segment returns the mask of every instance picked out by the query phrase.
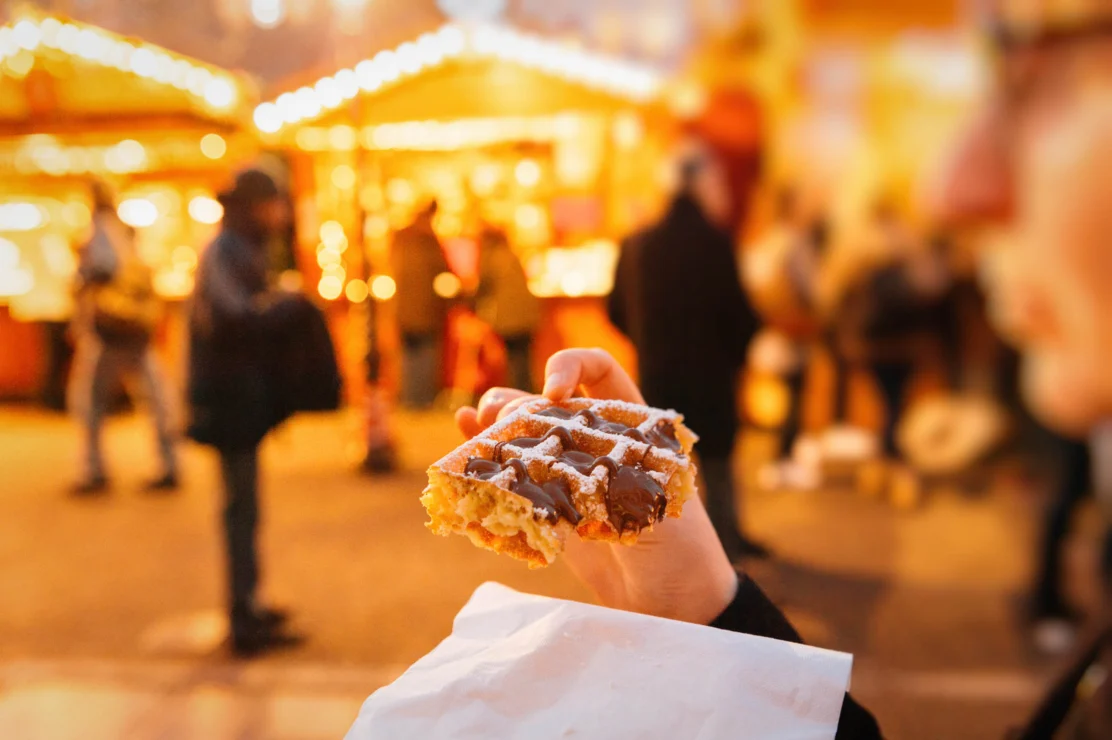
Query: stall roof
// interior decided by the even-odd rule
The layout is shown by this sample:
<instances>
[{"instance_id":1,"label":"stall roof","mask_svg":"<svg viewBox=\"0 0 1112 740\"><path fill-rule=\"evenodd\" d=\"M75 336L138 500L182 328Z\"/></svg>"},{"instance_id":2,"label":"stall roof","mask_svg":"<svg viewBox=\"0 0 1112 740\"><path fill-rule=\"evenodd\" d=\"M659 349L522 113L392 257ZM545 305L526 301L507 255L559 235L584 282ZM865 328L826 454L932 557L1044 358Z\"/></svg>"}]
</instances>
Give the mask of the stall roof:
<instances>
[{"instance_id":1,"label":"stall roof","mask_svg":"<svg viewBox=\"0 0 1112 740\"><path fill-rule=\"evenodd\" d=\"M0 136L89 134L96 133L115 134L122 131L176 130L188 125L233 125L251 108L251 86L240 76L138 39L127 38L93 26L27 7L18 9L9 23L0 27Z\"/></svg>"},{"instance_id":2,"label":"stall roof","mask_svg":"<svg viewBox=\"0 0 1112 740\"><path fill-rule=\"evenodd\" d=\"M372 57L256 107L253 121L263 135L273 137L329 116L357 98L374 96L374 106L364 106L363 123L390 123L411 120L448 120L473 117L548 115L582 107L614 107L645 104L657 100L664 90L663 77L650 67L577 48L504 26L449 24L392 49L380 51Z\"/></svg>"}]
</instances>

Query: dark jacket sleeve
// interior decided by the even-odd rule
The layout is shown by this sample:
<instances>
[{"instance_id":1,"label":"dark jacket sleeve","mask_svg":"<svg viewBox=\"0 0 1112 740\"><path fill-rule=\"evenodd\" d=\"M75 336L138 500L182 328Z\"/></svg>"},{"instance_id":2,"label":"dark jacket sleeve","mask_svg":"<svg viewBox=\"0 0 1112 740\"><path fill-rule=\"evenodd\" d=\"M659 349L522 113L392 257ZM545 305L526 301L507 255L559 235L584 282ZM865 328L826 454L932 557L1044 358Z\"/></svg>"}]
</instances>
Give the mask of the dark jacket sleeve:
<instances>
[{"instance_id":1,"label":"dark jacket sleeve","mask_svg":"<svg viewBox=\"0 0 1112 740\"><path fill-rule=\"evenodd\" d=\"M779 609L772 603L755 582L745 576L741 576L737 594L734 600L711 625L716 628L797 643L802 643L801 637ZM847 692L842 707L836 736L836 740L879 740L882 736L879 726L870 712L859 704Z\"/></svg>"},{"instance_id":2,"label":"dark jacket sleeve","mask_svg":"<svg viewBox=\"0 0 1112 740\"><path fill-rule=\"evenodd\" d=\"M607 305L608 315L611 322L617 329L628 336L629 328L626 313L628 283L629 279L627 275L632 257L630 253L632 248L628 241L622 244L615 270L612 290L608 298Z\"/></svg>"}]
</instances>

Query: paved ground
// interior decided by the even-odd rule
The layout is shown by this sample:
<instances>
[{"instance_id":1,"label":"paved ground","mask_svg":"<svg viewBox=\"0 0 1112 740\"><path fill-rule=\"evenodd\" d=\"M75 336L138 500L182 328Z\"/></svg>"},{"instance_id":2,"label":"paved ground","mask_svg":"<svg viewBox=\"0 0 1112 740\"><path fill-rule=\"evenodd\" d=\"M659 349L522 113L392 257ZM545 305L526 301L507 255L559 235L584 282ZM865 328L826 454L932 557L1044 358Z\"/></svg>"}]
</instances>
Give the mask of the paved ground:
<instances>
[{"instance_id":1,"label":"paved ground","mask_svg":"<svg viewBox=\"0 0 1112 740\"><path fill-rule=\"evenodd\" d=\"M63 494L75 471L77 432L62 419L12 409L0 411L0 737L24 739L177 738L309 739L342 737L364 697L445 637L455 613L479 583L495 579L518 589L575 599L588 595L561 566L536 573L474 548L462 539L429 536L417 498L425 466L457 441L446 415L400 417L406 471L387 478L367 479L350 474L355 419L339 416L301 420L274 438L265 451L265 580L272 601L292 606L311 642L295 652L249 664L230 662L221 648L222 561L216 526L218 501L213 462L203 449L186 449L187 489L172 498L151 498L136 491L153 466L148 430L140 420L124 418L110 424L107 446L116 474L112 497L78 503ZM813 643L855 652L854 692L874 708L892 738L992 738L1023 715L1054 666L1032 655L1014 625L1015 600L1025 581L1034 499L1003 490L973 497L941 490L918 512L901 513L843 490L812 494L755 494L746 500L745 515L754 531L774 545L781 558L753 571ZM1069 557L1079 584L1089 576L1094 528L1085 526Z\"/></svg>"}]
</instances>

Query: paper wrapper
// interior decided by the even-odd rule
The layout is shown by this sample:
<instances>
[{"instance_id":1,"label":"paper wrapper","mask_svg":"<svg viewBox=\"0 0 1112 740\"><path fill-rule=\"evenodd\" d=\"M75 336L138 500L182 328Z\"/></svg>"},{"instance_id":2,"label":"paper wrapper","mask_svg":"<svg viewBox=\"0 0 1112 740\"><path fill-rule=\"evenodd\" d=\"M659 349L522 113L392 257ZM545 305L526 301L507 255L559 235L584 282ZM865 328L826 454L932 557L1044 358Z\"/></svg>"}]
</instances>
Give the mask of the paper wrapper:
<instances>
[{"instance_id":1,"label":"paper wrapper","mask_svg":"<svg viewBox=\"0 0 1112 740\"><path fill-rule=\"evenodd\" d=\"M346 740L376 740L388 738L517 738L532 740L552 738L597 738L611 740L642 738L802 740L834 738L853 658L846 654L584 604L519 593L496 583L482 585L456 617L452 634L393 683L368 697Z\"/></svg>"}]
</instances>

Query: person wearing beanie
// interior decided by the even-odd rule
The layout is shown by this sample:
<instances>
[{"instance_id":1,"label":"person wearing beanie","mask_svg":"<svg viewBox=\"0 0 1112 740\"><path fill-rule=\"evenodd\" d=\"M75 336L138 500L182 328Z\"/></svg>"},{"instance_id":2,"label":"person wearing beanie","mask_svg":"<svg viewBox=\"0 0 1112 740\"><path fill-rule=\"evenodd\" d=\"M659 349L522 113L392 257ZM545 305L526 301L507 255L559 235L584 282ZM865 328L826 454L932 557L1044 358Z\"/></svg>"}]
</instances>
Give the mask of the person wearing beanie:
<instances>
[{"instance_id":1,"label":"person wearing beanie","mask_svg":"<svg viewBox=\"0 0 1112 740\"><path fill-rule=\"evenodd\" d=\"M215 448L219 455L225 499L223 522L228 566L229 608L232 652L245 656L299 643L302 639L286 630L287 613L259 605L256 594L259 577L257 546L259 447L266 434L287 416L271 379L275 344L281 331L284 301L277 299L270 288L267 268L267 242L291 223L288 201L272 177L258 169L242 171L235 179L233 187L217 196L224 208L223 227L200 261L190 319L190 372L188 394L191 416L188 434L193 440Z\"/></svg>"}]
</instances>

